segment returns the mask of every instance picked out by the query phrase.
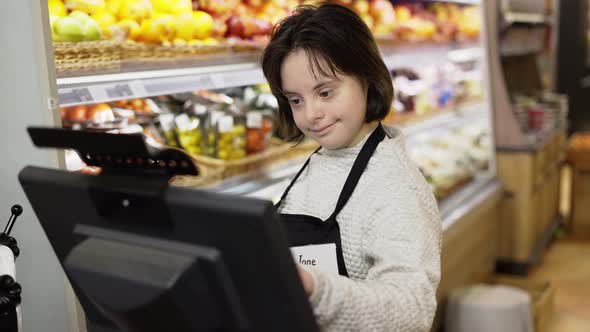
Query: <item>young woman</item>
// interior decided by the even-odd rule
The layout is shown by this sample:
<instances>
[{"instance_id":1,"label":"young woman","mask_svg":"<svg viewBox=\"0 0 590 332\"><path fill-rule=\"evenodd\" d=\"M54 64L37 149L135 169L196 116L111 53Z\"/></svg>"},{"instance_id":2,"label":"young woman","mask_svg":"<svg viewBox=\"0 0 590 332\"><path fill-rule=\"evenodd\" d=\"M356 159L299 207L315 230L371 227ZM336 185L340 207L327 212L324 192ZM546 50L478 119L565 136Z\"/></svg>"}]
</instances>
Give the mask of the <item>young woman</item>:
<instances>
[{"instance_id":1,"label":"young woman","mask_svg":"<svg viewBox=\"0 0 590 332\"><path fill-rule=\"evenodd\" d=\"M391 78L369 29L353 11L337 5L323 4L319 6L302 6L276 26L262 59L263 71L279 104L279 119L285 135L296 142L306 136L317 141L321 146L307 161L285 192L277 206L292 246L312 251L315 258L301 261L324 266L299 267L300 276L322 331L429 331L436 308L435 294L440 279L441 222L436 202L430 188L417 168L408 158L401 133L396 129L379 123L389 111L393 94ZM331 272L326 261L331 259L337 268Z\"/></svg>"}]
</instances>

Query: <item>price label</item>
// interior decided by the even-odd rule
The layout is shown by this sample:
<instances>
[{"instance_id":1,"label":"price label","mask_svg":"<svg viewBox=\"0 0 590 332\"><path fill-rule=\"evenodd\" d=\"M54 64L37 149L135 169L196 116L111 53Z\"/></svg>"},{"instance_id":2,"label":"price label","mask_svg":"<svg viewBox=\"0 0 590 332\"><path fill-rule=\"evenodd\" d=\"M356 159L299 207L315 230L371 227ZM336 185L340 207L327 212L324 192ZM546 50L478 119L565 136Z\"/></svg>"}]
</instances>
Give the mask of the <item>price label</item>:
<instances>
[{"instance_id":1,"label":"price label","mask_svg":"<svg viewBox=\"0 0 590 332\"><path fill-rule=\"evenodd\" d=\"M253 111L251 111L247 113L247 125L246 123L247 128L260 128L262 127L263 117L261 112Z\"/></svg>"},{"instance_id":2,"label":"price label","mask_svg":"<svg viewBox=\"0 0 590 332\"><path fill-rule=\"evenodd\" d=\"M117 84L113 86L111 86L106 88L106 93L108 98L112 99L113 98L121 98L123 99L128 98L126 99L133 97L133 92L129 84Z\"/></svg>"},{"instance_id":3,"label":"price label","mask_svg":"<svg viewBox=\"0 0 590 332\"><path fill-rule=\"evenodd\" d=\"M92 94L88 88L76 88L64 91L60 91L59 96L61 105L83 104L90 103L94 101Z\"/></svg>"},{"instance_id":4,"label":"price label","mask_svg":"<svg viewBox=\"0 0 590 332\"><path fill-rule=\"evenodd\" d=\"M212 75L212 82L215 88L224 88L238 86L243 86L262 83L266 81L261 70L257 69L251 70L244 70L237 72L231 72L219 73Z\"/></svg>"},{"instance_id":5,"label":"price label","mask_svg":"<svg viewBox=\"0 0 590 332\"><path fill-rule=\"evenodd\" d=\"M202 89L208 89L213 87L213 81L209 75L200 75L197 76L166 78L154 80L144 83L144 88L147 95L157 95L177 93Z\"/></svg>"},{"instance_id":6,"label":"price label","mask_svg":"<svg viewBox=\"0 0 590 332\"><path fill-rule=\"evenodd\" d=\"M220 133L225 133L230 132L233 128L234 124L233 117L231 116L223 116L219 119L218 124Z\"/></svg>"}]
</instances>

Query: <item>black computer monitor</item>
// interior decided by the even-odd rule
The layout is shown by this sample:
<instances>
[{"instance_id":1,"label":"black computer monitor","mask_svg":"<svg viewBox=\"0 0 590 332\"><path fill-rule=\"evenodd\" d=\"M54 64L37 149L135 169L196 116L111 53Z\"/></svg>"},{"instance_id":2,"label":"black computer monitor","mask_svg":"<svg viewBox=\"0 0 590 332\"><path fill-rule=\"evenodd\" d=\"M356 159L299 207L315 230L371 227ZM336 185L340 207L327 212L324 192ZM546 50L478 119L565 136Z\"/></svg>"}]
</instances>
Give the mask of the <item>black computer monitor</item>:
<instances>
[{"instance_id":1,"label":"black computer monitor","mask_svg":"<svg viewBox=\"0 0 590 332\"><path fill-rule=\"evenodd\" d=\"M310 306L299 279L294 262L287 245L286 236L269 201L225 195L206 191L169 186L166 178L117 174L89 175L36 167L26 167L19 173L19 180L86 313L89 331L179 332L184 331L254 331L261 332L318 331Z\"/></svg>"}]
</instances>

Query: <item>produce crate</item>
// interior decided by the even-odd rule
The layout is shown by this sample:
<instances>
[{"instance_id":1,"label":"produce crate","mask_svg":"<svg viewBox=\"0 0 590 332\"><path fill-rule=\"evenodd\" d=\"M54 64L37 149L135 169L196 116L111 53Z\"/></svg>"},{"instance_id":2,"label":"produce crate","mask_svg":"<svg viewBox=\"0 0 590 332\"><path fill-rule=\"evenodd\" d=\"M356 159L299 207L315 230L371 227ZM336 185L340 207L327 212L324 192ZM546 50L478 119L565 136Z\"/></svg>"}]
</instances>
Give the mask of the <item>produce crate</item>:
<instances>
[{"instance_id":1,"label":"produce crate","mask_svg":"<svg viewBox=\"0 0 590 332\"><path fill-rule=\"evenodd\" d=\"M535 332L547 332L548 330L549 323L554 313L555 289L549 281L535 281L524 278L500 275L497 275L492 277L491 283L509 286L518 288L528 292L531 298L530 311Z\"/></svg>"},{"instance_id":2,"label":"produce crate","mask_svg":"<svg viewBox=\"0 0 590 332\"><path fill-rule=\"evenodd\" d=\"M55 42L53 45L56 70L58 76L65 76L73 74L82 74L92 72L118 72L121 68L121 44L113 41L84 41L82 42Z\"/></svg>"}]
</instances>

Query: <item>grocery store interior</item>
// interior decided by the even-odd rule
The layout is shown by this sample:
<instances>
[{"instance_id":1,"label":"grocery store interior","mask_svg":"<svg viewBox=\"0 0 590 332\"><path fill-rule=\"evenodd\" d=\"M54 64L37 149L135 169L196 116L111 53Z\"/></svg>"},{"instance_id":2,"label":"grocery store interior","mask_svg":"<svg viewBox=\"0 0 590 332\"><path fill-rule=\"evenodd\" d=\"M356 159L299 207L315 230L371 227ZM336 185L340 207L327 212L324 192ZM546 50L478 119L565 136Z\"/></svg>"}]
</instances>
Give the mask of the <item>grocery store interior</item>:
<instances>
[{"instance_id":1,"label":"grocery store interior","mask_svg":"<svg viewBox=\"0 0 590 332\"><path fill-rule=\"evenodd\" d=\"M3 0L0 9L0 66L1 192L4 232L0 234L0 313L14 318L19 331L80 332L105 330L91 329L78 294L83 291L92 303L132 316L133 301L122 300L140 288L149 294L161 285L146 270L106 271L134 260L132 253L122 255L123 244L106 241L116 233L168 217L158 196L168 186L235 197L235 208L230 200L191 202L196 210L223 204L237 216L256 213L255 202L249 210L237 197L249 197L275 203L318 144L309 138L297 144L288 141L277 124L278 103L262 73L260 58L276 24L305 0ZM431 331L501 331L590 332L590 0L329 0L353 10L371 30L393 82L394 98L384 124L401 129L408 153L436 196L442 225L441 280L436 293L437 307ZM100 228L84 221L105 216L104 210L80 203L75 190L100 200L121 199L122 195L102 183L101 190L83 189L107 175L116 175L124 182L111 181L113 188L141 173L128 193L152 188L140 212L122 216L137 223ZM145 310L181 320L184 314L155 308ZM85 250L112 243L112 253L92 254ZM225 228L228 238L255 236L249 232ZM22 171L28 166L56 169L57 173ZM183 212L175 213L169 204L170 218L182 218ZM161 230L157 225L145 232L155 236ZM209 265L200 276L211 277ZM169 257L158 251L160 261ZM194 307L206 310L202 302ZM125 241L141 241L130 236Z\"/></svg>"}]
</instances>

